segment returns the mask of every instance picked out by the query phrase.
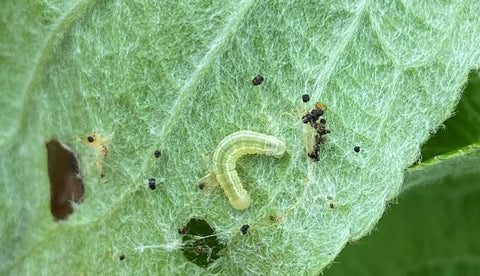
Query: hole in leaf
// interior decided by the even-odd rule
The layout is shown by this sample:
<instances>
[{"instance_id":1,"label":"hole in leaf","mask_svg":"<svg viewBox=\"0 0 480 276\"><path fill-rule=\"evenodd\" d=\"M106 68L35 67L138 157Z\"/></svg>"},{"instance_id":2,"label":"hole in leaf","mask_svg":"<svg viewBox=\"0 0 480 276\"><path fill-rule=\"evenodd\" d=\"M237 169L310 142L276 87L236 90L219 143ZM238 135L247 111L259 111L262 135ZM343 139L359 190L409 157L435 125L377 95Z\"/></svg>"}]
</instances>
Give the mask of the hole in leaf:
<instances>
[{"instance_id":1,"label":"hole in leaf","mask_svg":"<svg viewBox=\"0 0 480 276\"><path fill-rule=\"evenodd\" d=\"M193 218L182 228L186 229L186 233L181 240L185 243L182 249L185 258L199 266L206 268L210 264L220 257L219 252L226 246L219 242L217 236L214 236L215 230L203 219Z\"/></svg>"},{"instance_id":2,"label":"hole in leaf","mask_svg":"<svg viewBox=\"0 0 480 276\"><path fill-rule=\"evenodd\" d=\"M77 156L71 148L55 139L46 143L48 159L48 172L50 183L50 206L51 212L56 221L61 220L65 220L74 210L72 204L81 202L84 194L84 185L80 173Z\"/></svg>"}]
</instances>

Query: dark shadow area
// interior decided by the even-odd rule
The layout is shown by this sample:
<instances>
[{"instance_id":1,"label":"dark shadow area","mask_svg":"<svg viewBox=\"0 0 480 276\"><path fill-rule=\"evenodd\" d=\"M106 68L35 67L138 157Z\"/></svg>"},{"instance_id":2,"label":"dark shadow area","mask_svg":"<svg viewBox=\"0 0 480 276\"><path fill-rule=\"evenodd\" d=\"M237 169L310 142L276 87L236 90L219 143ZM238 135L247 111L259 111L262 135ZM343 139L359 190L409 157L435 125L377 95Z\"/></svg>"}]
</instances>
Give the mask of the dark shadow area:
<instances>
[{"instance_id":1,"label":"dark shadow area","mask_svg":"<svg viewBox=\"0 0 480 276\"><path fill-rule=\"evenodd\" d=\"M178 230L179 234L184 235L182 239L184 243L182 250L186 259L201 267L207 268L206 267L220 257L219 252L226 246L219 242L218 238L215 235L215 231L204 219L192 218L187 224Z\"/></svg>"},{"instance_id":2,"label":"dark shadow area","mask_svg":"<svg viewBox=\"0 0 480 276\"><path fill-rule=\"evenodd\" d=\"M72 149L66 145L55 139L48 142L46 144L48 159L48 173L50 181L50 197L51 195L50 206L51 212L56 221L67 219L70 214L74 211L72 203L78 203L82 201L84 194L84 185L80 173L78 159Z\"/></svg>"}]
</instances>

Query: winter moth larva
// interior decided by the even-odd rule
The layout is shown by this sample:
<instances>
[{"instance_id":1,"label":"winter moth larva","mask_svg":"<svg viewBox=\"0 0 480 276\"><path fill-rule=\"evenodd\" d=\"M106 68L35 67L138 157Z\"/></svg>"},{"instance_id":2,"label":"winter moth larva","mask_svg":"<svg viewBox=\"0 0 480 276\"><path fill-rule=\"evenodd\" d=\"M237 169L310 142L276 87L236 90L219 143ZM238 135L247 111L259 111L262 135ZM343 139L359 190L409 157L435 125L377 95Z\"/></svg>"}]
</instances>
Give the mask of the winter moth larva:
<instances>
[{"instance_id":1,"label":"winter moth larva","mask_svg":"<svg viewBox=\"0 0 480 276\"><path fill-rule=\"evenodd\" d=\"M286 149L285 141L269 135L246 130L236 132L224 138L219 144L213 155L213 167L217 182L219 183L234 208L241 210L248 208L251 203L251 199L247 192L243 187L236 171L236 162L241 156L249 154L262 154L278 158L282 157Z\"/></svg>"}]
</instances>

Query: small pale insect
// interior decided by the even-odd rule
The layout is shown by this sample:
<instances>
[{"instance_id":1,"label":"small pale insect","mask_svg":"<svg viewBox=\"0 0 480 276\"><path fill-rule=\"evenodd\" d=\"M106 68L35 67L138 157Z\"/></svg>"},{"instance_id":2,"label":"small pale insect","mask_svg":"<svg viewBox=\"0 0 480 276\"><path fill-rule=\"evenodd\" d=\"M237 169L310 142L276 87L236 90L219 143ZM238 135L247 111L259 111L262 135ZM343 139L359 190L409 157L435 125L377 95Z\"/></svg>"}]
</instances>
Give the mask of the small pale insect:
<instances>
[{"instance_id":1,"label":"small pale insect","mask_svg":"<svg viewBox=\"0 0 480 276\"><path fill-rule=\"evenodd\" d=\"M241 156L249 154L261 154L271 156L278 158L282 157L286 149L286 146L284 141L276 137L256 132L244 130L236 132L224 138L219 144L213 155L213 168L216 179L224 191L234 209L243 210L249 207L251 203L251 199L249 195L242 185L239 177L236 171L236 162Z\"/></svg>"}]
</instances>

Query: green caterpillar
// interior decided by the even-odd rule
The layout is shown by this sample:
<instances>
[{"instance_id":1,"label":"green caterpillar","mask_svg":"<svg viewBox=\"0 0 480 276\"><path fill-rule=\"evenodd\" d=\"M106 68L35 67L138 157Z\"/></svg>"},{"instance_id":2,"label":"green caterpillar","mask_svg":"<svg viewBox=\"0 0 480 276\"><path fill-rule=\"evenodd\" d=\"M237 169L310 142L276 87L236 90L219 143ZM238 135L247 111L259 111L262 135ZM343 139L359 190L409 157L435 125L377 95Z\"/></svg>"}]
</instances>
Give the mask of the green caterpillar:
<instances>
[{"instance_id":1,"label":"green caterpillar","mask_svg":"<svg viewBox=\"0 0 480 276\"><path fill-rule=\"evenodd\" d=\"M251 199L248 193L243 187L236 171L236 162L241 156L249 154L261 154L271 156L278 158L282 157L286 150L286 146L284 141L276 137L264 134L246 130L242 130L229 135L220 142L213 155L213 168L216 179L224 191L232 206L236 209L243 210L249 207L251 203Z\"/></svg>"}]
</instances>

